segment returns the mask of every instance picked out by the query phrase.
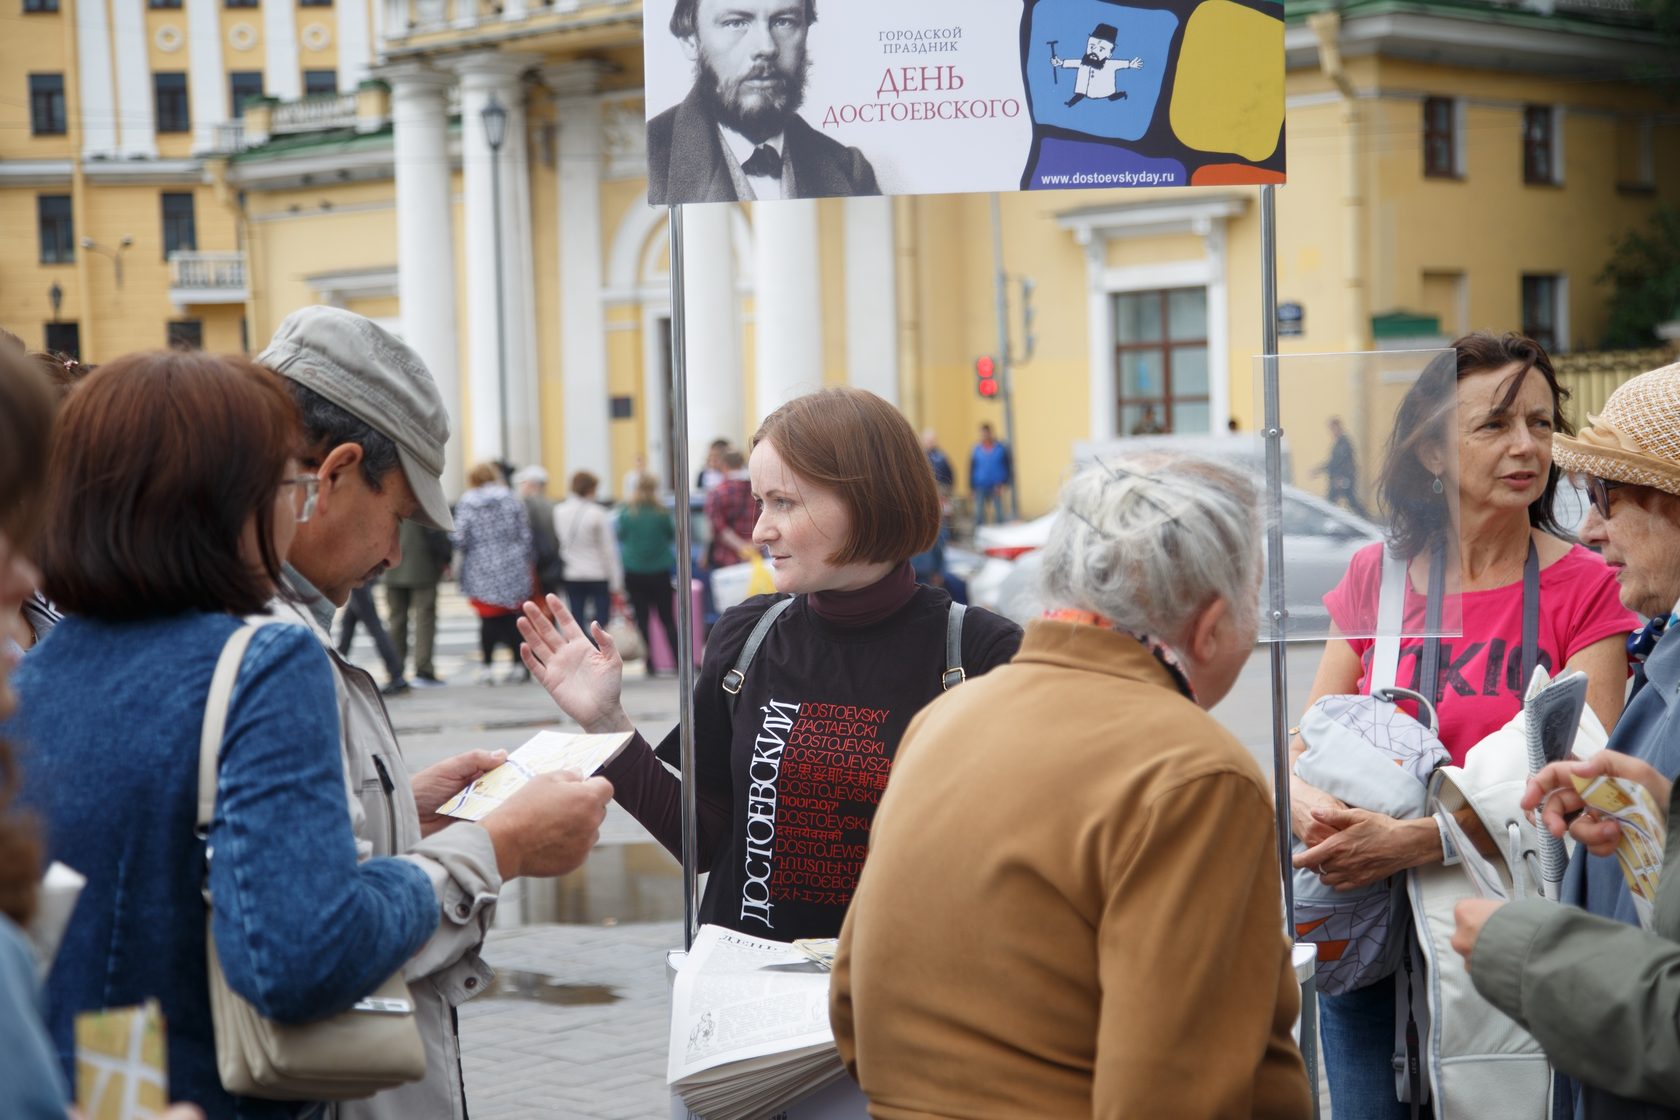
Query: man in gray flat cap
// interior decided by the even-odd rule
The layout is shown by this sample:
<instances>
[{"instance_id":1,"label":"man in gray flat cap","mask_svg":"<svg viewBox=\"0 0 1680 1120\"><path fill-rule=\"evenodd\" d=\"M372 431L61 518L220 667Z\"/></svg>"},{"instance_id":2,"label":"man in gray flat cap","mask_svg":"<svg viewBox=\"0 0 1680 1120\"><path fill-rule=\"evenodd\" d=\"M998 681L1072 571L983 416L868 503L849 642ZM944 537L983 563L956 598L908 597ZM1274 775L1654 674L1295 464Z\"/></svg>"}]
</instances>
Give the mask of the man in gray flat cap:
<instances>
[{"instance_id":1,"label":"man in gray flat cap","mask_svg":"<svg viewBox=\"0 0 1680 1120\"><path fill-rule=\"evenodd\" d=\"M332 615L353 590L400 560L399 529L405 519L448 531L453 519L440 482L449 427L444 404L425 365L411 349L363 316L330 307L308 307L287 317L258 361L281 374L301 410L305 439L302 463L318 480L312 513L298 528L284 573L293 597L272 603L275 615L313 629L336 672L353 825L362 855L404 855L428 872L440 905L437 931L405 968L427 1052L425 1079L364 1100L340 1103L338 1120L461 1120L466 1114L453 1009L486 988L493 974L478 955L503 881L519 875L552 877L581 866L595 840L612 790L605 779L542 775L477 824L437 815L446 798L502 761L502 752L472 750L410 776L373 678L338 655L329 634Z\"/></svg>"}]
</instances>

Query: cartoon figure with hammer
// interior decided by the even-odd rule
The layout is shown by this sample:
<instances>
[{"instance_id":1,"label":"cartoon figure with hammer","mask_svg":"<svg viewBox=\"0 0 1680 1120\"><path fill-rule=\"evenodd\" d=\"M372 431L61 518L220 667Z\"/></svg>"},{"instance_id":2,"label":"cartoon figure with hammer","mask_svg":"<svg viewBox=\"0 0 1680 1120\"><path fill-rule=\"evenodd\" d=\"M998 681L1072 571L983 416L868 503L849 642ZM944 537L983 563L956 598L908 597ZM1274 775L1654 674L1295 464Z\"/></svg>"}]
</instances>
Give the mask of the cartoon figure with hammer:
<instances>
[{"instance_id":1,"label":"cartoon figure with hammer","mask_svg":"<svg viewBox=\"0 0 1680 1120\"><path fill-rule=\"evenodd\" d=\"M1065 104L1070 107L1088 98L1115 101L1127 98L1127 92L1116 89L1116 71L1128 69L1142 69L1142 58L1118 59L1113 57L1118 35L1115 26L1104 23L1097 25L1088 39L1084 56L1079 59L1063 59L1055 54L1055 44L1051 42L1052 64L1057 71L1064 68L1077 70L1076 91Z\"/></svg>"}]
</instances>

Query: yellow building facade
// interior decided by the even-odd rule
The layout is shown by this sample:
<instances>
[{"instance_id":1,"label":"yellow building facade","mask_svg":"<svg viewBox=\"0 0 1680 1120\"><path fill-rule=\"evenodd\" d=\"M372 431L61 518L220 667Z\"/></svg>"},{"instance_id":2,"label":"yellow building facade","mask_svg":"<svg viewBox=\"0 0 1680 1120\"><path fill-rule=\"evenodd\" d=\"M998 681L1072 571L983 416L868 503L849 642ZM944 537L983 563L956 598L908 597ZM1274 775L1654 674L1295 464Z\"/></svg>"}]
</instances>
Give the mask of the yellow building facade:
<instances>
[{"instance_id":1,"label":"yellow building facade","mask_svg":"<svg viewBox=\"0 0 1680 1120\"><path fill-rule=\"evenodd\" d=\"M10 230L32 230L45 177L67 163L77 229L104 245L132 233L120 292L108 258L82 251L68 264L41 264L27 235L0 244L0 320L38 344L54 281L93 358L161 342L170 318L201 317L206 347L258 349L287 312L311 302L336 303L384 322L420 350L444 389L455 423L450 469L497 455L543 463L556 478L588 468L614 493L638 457L670 476L670 213L647 206L640 6L635 0L382 0L367 15L376 87L359 89L340 65L340 94L259 104L201 148L159 136L155 158L104 161L194 175L201 249L235 254L241 283L222 304L172 302L182 290L163 258L156 214L173 182L113 183L74 134L28 138L9 120L0 154L0 209ZM1595 282L1619 237L1679 194L1680 123L1631 73L1664 52L1632 12L1374 1L1321 12L1291 8L1287 26L1289 183L1277 190L1277 294L1289 313L1285 354L1440 346L1466 329L1529 330L1559 351L1593 348L1606 317L1606 291ZM916 426L935 429L960 468L980 422L1003 428L1002 406L975 393L975 359L1000 350L990 195L719 204L683 210L691 454L717 435L742 442L779 401L824 384L860 384L894 400ZM1013 350L1024 350L1023 278L1031 280L1032 354L1013 368L1014 440L1023 514L1047 510L1079 442L1124 436L1141 425L1145 405L1174 433L1256 428L1254 355L1261 350L1259 190L1249 187L1195 189L1017 193L996 199ZM1325 458L1322 417L1359 412L1340 384L1328 385L1290 432L1297 464ZM68 0L64 12L22 24L40 39L16 57L75 60ZM316 8L293 9L299 71L339 60L301 45ZM270 0L260 10L216 11L226 69L230 18L268 25ZM484 110L503 111L506 131L493 149ZM147 10L148 27L182 15Z\"/></svg>"}]
</instances>

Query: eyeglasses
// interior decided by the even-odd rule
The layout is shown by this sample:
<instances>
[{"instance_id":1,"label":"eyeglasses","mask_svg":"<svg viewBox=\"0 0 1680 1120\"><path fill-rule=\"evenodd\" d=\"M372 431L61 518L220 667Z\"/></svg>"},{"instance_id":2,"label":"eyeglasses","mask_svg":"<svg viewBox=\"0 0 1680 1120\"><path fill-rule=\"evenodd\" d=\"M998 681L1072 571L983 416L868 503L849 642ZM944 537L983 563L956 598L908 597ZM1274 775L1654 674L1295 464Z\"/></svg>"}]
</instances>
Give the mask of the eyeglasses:
<instances>
[{"instance_id":1,"label":"eyeglasses","mask_svg":"<svg viewBox=\"0 0 1680 1120\"><path fill-rule=\"evenodd\" d=\"M1619 481L1606 479L1587 473L1572 474L1572 480L1576 486L1585 491L1593 508L1601 518L1607 519L1611 517L1610 492L1627 484Z\"/></svg>"},{"instance_id":2,"label":"eyeglasses","mask_svg":"<svg viewBox=\"0 0 1680 1120\"><path fill-rule=\"evenodd\" d=\"M281 486L297 486L301 499L294 499L294 509L296 521L301 524L308 521L314 512L318 494L319 478L315 475L301 475L282 480Z\"/></svg>"}]
</instances>

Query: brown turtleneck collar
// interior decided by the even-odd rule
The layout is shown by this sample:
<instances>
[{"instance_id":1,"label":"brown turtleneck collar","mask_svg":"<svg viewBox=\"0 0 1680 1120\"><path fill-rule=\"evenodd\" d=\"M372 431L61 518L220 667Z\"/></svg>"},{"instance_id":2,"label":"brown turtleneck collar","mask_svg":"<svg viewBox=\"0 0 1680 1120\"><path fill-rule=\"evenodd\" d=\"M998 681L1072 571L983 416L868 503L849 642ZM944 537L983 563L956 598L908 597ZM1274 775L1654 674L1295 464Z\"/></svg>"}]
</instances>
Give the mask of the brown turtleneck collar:
<instances>
[{"instance_id":1,"label":"brown turtleneck collar","mask_svg":"<svg viewBox=\"0 0 1680 1120\"><path fill-rule=\"evenodd\" d=\"M882 621L896 613L915 595L917 587L913 570L906 560L874 584L854 591L832 591L816 592L809 595L810 606L820 618L833 625L847 628L868 626Z\"/></svg>"}]
</instances>

